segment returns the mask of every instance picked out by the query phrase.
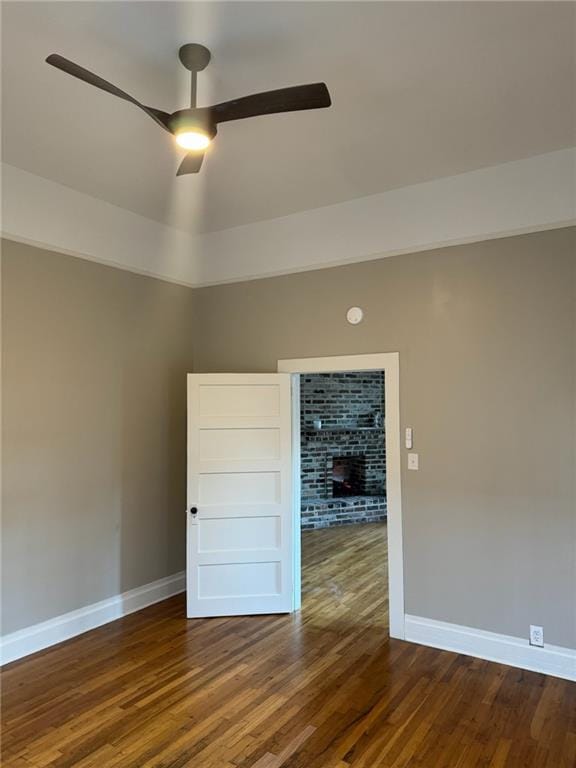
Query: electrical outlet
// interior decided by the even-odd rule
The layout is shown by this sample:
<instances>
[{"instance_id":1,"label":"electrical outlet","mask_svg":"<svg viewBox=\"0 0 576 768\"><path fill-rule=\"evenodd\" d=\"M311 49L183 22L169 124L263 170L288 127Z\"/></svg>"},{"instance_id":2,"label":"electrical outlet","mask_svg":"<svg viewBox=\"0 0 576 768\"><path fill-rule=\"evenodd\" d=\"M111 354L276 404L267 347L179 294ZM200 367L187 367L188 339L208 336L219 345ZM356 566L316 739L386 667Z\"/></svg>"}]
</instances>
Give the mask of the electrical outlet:
<instances>
[{"instance_id":1,"label":"electrical outlet","mask_svg":"<svg viewBox=\"0 0 576 768\"><path fill-rule=\"evenodd\" d=\"M538 647L544 647L544 642L543 627L534 625L530 625L530 632L529 641L530 645Z\"/></svg>"}]
</instances>

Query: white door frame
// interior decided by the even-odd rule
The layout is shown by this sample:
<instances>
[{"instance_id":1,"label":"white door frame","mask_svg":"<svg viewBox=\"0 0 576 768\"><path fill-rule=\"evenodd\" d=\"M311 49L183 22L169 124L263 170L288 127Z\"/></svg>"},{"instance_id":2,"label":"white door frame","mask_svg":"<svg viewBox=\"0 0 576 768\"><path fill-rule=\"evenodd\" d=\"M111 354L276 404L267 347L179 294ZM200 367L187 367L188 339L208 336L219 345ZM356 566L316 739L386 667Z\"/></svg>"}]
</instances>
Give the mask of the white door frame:
<instances>
[{"instance_id":1,"label":"white door frame","mask_svg":"<svg viewBox=\"0 0 576 768\"><path fill-rule=\"evenodd\" d=\"M278 361L278 373L293 373L293 427L292 431L294 476L293 503L294 507L294 563L295 609L300 608L300 514L300 428L299 374L356 371L383 370L385 375L385 433L388 559L389 625L391 638L405 639L404 575L402 520L399 379L399 353L384 353L314 358L286 359Z\"/></svg>"}]
</instances>

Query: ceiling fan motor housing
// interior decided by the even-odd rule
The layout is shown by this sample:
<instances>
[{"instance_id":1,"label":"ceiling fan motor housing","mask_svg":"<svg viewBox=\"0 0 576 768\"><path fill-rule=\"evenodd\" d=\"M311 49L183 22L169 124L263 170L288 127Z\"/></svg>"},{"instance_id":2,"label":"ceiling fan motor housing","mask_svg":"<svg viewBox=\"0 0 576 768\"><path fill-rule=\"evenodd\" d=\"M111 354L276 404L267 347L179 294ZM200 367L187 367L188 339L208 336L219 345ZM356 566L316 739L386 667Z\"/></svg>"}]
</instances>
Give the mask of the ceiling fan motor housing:
<instances>
[{"instance_id":1,"label":"ceiling fan motor housing","mask_svg":"<svg viewBox=\"0 0 576 768\"><path fill-rule=\"evenodd\" d=\"M175 134L187 131L198 131L207 134L211 140L216 136L217 131L217 127L210 114L209 110L205 108L191 108L180 110L173 113L170 117L170 130Z\"/></svg>"}]
</instances>

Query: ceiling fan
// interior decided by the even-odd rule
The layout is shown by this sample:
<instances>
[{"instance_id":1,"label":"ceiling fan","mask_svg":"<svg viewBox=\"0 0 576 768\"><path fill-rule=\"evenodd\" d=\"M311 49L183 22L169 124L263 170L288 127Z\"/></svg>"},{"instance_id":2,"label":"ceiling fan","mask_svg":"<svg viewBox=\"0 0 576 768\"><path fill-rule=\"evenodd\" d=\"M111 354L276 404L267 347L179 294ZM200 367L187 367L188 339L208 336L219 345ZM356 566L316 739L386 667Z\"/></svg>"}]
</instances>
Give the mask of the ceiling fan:
<instances>
[{"instance_id":1,"label":"ceiling fan","mask_svg":"<svg viewBox=\"0 0 576 768\"><path fill-rule=\"evenodd\" d=\"M188 152L177 170L177 175L196 173L200 170L206 150L216 135L218 123L269 114L329 107L332 103L326 83L317 83L284 88L250 95L207 107L197 107L197 74L206 68L211 58L210 51L201 44L191 43L179 48L179 60L191 73L191 104L189 108L169 113L144 105L133 97L99 76L58 54L50 54L45 62L79 79L133 104L143 111L164 129L174 136L177 144Z\"/></svg>"}]
</instances>

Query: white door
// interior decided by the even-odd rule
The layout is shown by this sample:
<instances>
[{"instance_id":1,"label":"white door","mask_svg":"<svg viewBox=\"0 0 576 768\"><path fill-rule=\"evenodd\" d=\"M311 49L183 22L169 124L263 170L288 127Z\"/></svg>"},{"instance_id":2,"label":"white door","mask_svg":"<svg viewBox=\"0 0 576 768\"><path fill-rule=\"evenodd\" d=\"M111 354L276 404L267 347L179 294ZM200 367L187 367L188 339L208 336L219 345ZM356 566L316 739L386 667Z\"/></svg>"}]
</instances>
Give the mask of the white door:
<instances>
[{"instance_id":1,"label":"white door","mask_svg":"<svg viewBox=\"0 0 576 768\"><path fill-rule=\"evenodd\" d=\"M290 374L189 374L188 379L187 593L187 616L194 617L289 612L293 610L293 557L291 419Z\"/></svg>"}]
</instances>

